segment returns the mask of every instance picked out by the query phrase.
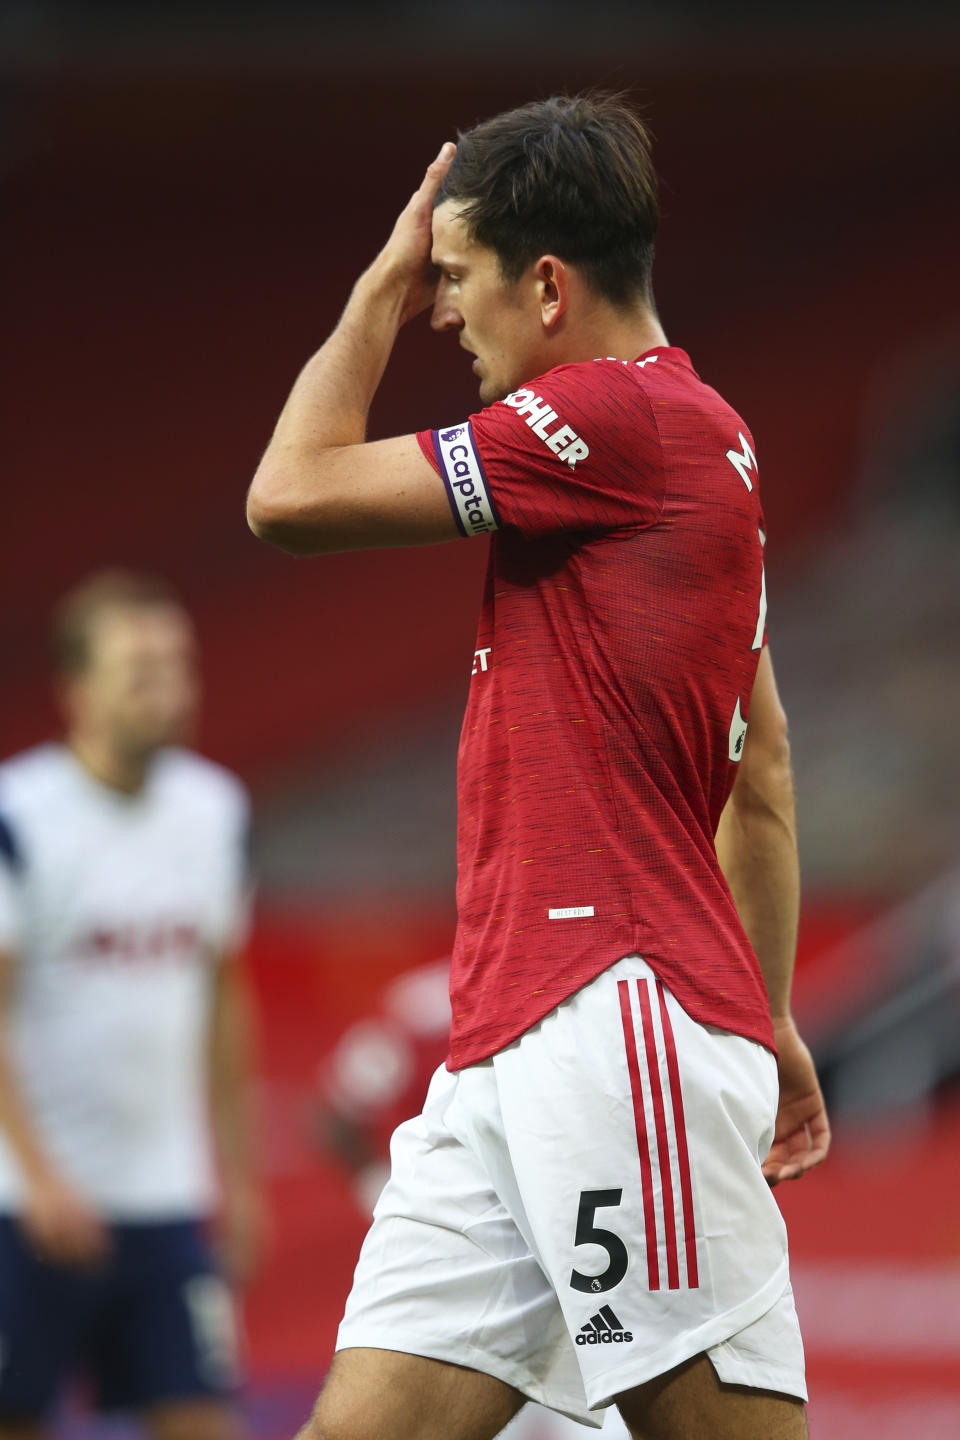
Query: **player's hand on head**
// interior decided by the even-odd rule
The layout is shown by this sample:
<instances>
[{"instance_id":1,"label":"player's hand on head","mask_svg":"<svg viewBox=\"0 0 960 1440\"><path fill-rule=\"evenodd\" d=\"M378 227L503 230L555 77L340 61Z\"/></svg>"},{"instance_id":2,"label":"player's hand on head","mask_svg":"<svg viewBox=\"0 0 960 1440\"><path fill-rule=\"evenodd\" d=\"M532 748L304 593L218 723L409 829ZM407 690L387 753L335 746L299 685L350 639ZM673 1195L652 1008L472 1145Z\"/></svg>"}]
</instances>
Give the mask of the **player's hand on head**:
<instances>
[{"instance_id":1,"label":"player's hand on head","mask_svg":"<svg viewBox=\"0 0 960 1440\"><path fill-rule=\"evenodd\" d=\"M28 1185L19 1217L20 1224L31 1246L42 1258L54 1263L79 1266L94 1265L105 1258L110 1248L110 1237L106 1225L87 1200L57 1175L51 1173L36 1177Z\"/></svg>"},{"instance_id":2,"label":"player's hand on head","mask_svg":"<svg viewBox=\"0 0 960 1440\"><path fill-rule=\"evenodd\" d=\"M430 259L432 244L432 220L435 200L456 152L456 145L447 141L427 168L422 181L397 219L390 237L374 264L375 268L403 288L403 307L400 321L405 322L432 305L436 289L438 274Z\"/></svg>"},{"instance_id":3,"label":"player's hand on head","mask_svg":"<svg viewBox=\"0 0 960 1440\"><path fill-rule=\"evenodd\" d=\"M831 1142L831 1133L825 1105L810 1052L798 1034L792 1019L775 1023L774 1029L778 1055L780 1093L774 1140L763 1166L763 1173L771 1187L785 1180L798 1179L825 1159Z\"/></svg>"}]
</instances>

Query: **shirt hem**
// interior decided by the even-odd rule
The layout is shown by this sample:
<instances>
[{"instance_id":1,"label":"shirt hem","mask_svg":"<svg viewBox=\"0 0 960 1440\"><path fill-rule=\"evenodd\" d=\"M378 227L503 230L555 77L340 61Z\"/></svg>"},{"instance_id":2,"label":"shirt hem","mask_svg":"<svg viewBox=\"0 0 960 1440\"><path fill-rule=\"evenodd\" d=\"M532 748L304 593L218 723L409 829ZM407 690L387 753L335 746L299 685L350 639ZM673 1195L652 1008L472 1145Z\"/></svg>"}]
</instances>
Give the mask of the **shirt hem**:
<instances>
[{"instance_id":1,"label":"shirt hem","mask_svg":"<svg viewBox=\"0 0 960 1440\"><path fill-rule=\"evenodd\" d=\"M446 1069L453 1073L492 1058L518 1040L560 1005L591 983L620 960L631 954L640 954L689 1017L698 1024L713 1026L761 1045L776 1057L777 1053L773 1036L772 1022L768 1014L762 1020L754 1015L721 1013L709 1004L689 1004L690 996L680 996L671 982L669 971L643 946L620 942L617 947L602 964L591 968L568 989L562 987L544 1007L523 1020L519 1026L481 1039L476 1031L451 1040L451 1047L445 1062Z\"/></svg>"}]
</instances>

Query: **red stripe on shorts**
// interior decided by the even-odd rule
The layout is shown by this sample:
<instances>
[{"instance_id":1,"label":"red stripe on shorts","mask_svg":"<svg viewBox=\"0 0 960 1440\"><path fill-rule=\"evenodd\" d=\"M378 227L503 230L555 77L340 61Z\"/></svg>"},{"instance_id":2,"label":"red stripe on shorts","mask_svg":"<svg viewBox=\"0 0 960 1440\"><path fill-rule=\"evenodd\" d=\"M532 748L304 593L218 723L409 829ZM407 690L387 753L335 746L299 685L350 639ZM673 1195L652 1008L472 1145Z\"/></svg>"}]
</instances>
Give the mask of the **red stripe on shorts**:
<instances>
[{"instance_id":1,"label":"red stripe on shorts","mask_svg":"<svg viewBox=\"0 0 960 1440\"><path fill-rule=\"evenodd\" d=\"M641 1173L649 1288L656 1291L660 1289L659 1266L651 1167L642 1087L628 980L619 980L618 987L628 1070L630 1080Z\"/></svg>"},{"instance_id":2,"label":"red stripe on shorts","mask_svg":"<svg viewBox=\"0 0 960 1440\"><path fill-rule=\"evenodd\" d=\"M651 1092L658 1149L663 1207L668 1279L668 1289L679 1289L678 1251L673 1187L664 1104L648 986L645 980L637 979L637 987L641 1013L648 1074Z\"/></svg>"},{"instance_id":3,"label":"red stripe on shorts","mask_svg":"<svg viewBox=\"0 0 960 1440\"><path fill-rule=\"evenodd\" d=\"M678 1154L678 1161L684 1230L688 1288L699 1287L696 1241L696 1235L689 1161L683 1106L675 1041L662 984L657 980L659 1006L666 1050L667 1066L671 1092Z\"/></svg>"}]
</instances>

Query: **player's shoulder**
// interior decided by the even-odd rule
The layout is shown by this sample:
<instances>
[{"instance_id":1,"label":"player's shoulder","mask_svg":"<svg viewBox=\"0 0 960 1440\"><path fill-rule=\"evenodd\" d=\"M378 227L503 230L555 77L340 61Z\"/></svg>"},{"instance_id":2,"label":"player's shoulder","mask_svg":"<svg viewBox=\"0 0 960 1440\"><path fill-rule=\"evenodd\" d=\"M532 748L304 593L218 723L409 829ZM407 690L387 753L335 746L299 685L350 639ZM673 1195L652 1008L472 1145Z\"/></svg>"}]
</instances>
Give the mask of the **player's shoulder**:
<instances>
[{"instance_id":1,"label":"player's shoulder","mask_svg":"<svg viewBox=\"0 0 960 1440\"><path fill-rule=\"evenodd\" d=\"M676 347L662 345L629 360L607 356L561 364L524 383L492 408L514 410L533 430L553 423L543 418L552 408L563 421L592 428L595 435L597 425L609 439L635 437L638 431L656 445L657 418L665 401L699 408L713 392L701 381L686 352Z\"/></svg>"},{"instance_id":2,"label":"player's shoulder","mask_svg":"<svg viewBox=\"0 0 960 1440\"><path fill-rule=\"evenodd\" d=\"M75 765L69 752L62 743L45 742L16 753L0 762L0 811L7 813L9 818L36 808L43 809L56 802L62 793L73 782Z\"/></svg>"},{"instance_id":3,"label":"player's shoulder","mask_svg":"<svg viewBox=\"0 0 960 1440\"><path fill-rule=\"evenodd\" d=\"M644 405L644 388L642 384L642 371L636 363L605 357L598 357L590 360L563 363L525 382L500 403L514 409L520 409L531 404L532 398L544 395L553 398L567 399L585 406L601 403L612 394L640 406Z\"/></svg>"},{"instance_id":4,"label":"player's shoulder","mask_svg":"<svg viewBox=\"0 0 960 1440\"><path fill-rule=\"evenodd\" d=\"M739 428L744 428L744 422L720 392L701 377L694 367L687 352L677 347L657 347L631 363L624 364L623 368L635 385L644 391L659 420L673 413L684 422L693 413L708 417L714 416L718 423L728 423L731 419L736 421Z\"/></svg>"},{"instance_id":5,"label":"player's shoulder","mask_svg":"<svg viewBox=\"0 0 960 1440\"><path fill-rule=\"evenodd\" d=\"M704 383L694 368L688 353L679 347L665 345L654 347L631 359L609 356L598 356L588 360L562 363L525 384L529 387L558 386L571 391L579 390L589 393L600 393L613 387L639 395L668 386L703 387Z\"/></svg>"},{"instance_id":6,"label":"player's shoulder","mask_svg":"<svg viewBox=\"0 0 960 1440\"><path fill-rule=\"evenodd\" d=\"M186 748L171 747L162 751L156 760L153 780L157 794L164 799L199 810L220 812L240 823L244 822L250 807L249 793L242 780L234 772L207 757Z\"/></svg>"},{"instance_id":7,"label":"player's shoulder","mask_svg":"<svg viewBox=\"0 0 960 1440\"><path fill-rule=\"evenodd\" d=\"M641 455L648 465L659 444L653 409L642 387L636 384L621 361L598 360L563 363L525 383L488 409L492 434L500 433L514 444L517 424L529 434L531 452L549 464L552 456L572 469L633 465Z\"/></svg>"}]
</instances>

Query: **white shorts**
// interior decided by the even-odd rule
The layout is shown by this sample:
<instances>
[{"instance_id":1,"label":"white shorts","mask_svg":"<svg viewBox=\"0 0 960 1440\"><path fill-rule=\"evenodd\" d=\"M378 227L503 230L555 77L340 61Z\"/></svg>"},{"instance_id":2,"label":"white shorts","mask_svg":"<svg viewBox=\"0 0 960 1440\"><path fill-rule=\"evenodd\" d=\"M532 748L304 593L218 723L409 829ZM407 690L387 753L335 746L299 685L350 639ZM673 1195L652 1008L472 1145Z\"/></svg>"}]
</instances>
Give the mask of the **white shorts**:
<instances>
[{"instance_id":1,"label":"white shorts","mask_svg":"<svg viewBox=\"0 0 960 1440\"><path fill-rule=\"evenodd\" d=\"M543 1405L597 1427L613 1397L707 1351L721 1380L806 1398L802 1347L789 1280L785 1226L760 1169L773 1136L778 1094L776 1059L758 1043L693 1021L640 957L629 955L578 992L500 1054L457 1073L436 1072L421 1115L397 1128L391 1143L391 1173L363 1245L336 1348L371 1347L424 1355L490 1373Z\"/></svg>"}]
</instances>

